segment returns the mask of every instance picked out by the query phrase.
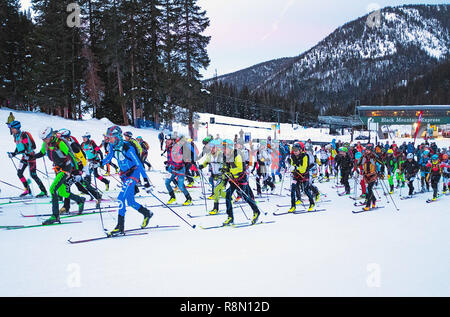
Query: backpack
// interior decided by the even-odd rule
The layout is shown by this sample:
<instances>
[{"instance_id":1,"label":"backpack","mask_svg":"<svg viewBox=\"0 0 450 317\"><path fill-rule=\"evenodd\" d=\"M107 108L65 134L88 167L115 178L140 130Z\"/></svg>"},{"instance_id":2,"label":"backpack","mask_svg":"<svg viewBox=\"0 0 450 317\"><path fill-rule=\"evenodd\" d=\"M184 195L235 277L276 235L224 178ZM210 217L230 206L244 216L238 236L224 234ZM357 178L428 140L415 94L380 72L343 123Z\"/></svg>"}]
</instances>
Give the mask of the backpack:
<instances>
[{"instance_id":1,"label":"backpack","mask_svg":"<svg viewBox=\"0 0 450 317\"><path fill-rule=\"evenodd\" d=\"M59 138L60 141L64 142L75 159L75 160L77 164L82 166L82 167L86 166L87 163L85 154L81 147L76 140L72 139L72 141L70 141L64 138ZM75 148L77 145L79 149L79 151L75 152L74 147L75 144Z\"/></svg>"},{"instance_id":2,"label":"backpack","mask_svg":"<svg viewBox=\"0 0 450 317\"><path fill-rule=\"evenodd\" d=\"M127 147L125 150L125 145L127 144L132 147L133 147L137 156L142 163L142 148L135 139L130 139L130 141L124 143L124 149L125 151L129 149ZM129 159L128 156L127 158Z\"/></svg>"},{"instance_id":3,"label":"backpack","mask_svg":"<svg viewBox=\"0 0 450 317\"><path fill-rule=\"evenodd\" d=\"M32 136L29 132L23 132L21 133L25 133L27 136L30 142L30 143L32 150L35 150L36 148L36 144ZM23 139L23 134L22 137Z\"/></svg>"}]
</instances>

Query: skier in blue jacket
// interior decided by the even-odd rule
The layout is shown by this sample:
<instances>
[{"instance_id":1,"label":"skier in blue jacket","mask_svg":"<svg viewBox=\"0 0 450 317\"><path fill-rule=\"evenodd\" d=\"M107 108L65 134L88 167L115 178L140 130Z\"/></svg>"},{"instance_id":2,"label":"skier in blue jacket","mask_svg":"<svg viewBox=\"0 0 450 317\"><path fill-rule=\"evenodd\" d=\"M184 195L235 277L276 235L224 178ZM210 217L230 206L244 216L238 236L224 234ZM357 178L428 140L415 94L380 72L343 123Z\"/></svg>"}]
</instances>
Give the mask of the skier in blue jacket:
<instances>
[{"instance_id":1,"label":"skier in blue jacket","mask_svg":"<svg viewBox=\"0 0 450 317\"><path fill-rule=\"evenodd\" d=\"M124 221L126 210L126 203L133 208L142 214L144 218L141 228L145 228L153 214L153 213L135 201L135 188L140 181L140 176L142 176L145 182L144 187L149 188L150 184L144 168L133 146L123 140L121 127L113 126L108 129L106 134L109 140L110 149L108 155L101 161L101 165L103 166L110 163L113 157L117 160L120 171L121 179L123 183L122 189L118 197L120 205L117 226L107 235L112 236L120 234L124 234Z\"/></svg>"}]
</instances>

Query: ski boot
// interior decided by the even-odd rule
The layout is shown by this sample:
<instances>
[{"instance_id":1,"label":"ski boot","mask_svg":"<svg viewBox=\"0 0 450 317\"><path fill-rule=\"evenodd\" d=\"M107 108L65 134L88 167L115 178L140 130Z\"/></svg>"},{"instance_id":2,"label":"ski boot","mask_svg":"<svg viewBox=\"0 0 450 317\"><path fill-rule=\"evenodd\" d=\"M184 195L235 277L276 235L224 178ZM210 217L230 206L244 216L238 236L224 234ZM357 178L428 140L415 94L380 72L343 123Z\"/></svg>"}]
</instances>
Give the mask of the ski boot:
<instances>
[{"instance_id":1,"label":"ski boot","mask_svg":"<svg viewBox=\"0 0 450 317\"><path fill-rule=\"evenodd\" d=\"M52 215L51 217L43 222L42 225L51 225L55 223L60 223L60 219L59 215Z\"/></svg>"},{"instance_id":2,"label":"ski boot","mask_svg":"<svg viewBox=\"0 0 450 317\"><path fill-rule=\"evenodd\" d=\"M124 232L124 216L120 215L118 215L118 222L116 226L112 231L107 234L109 238L110 237L113 237L122 234L123 236Z\"/></svg>"},{"instance_id":3,"label":"ski boot","mask_svg":"<svg viewBox=\"0 0 450 317\"><path fill-rule=\"evenodd\" d=\"M105 191L109 191L109 182L107 183L105 183Z\"/></svg>"},{"instance_id":4,"label":"ski boot","mask_svg":"<svg viewBox=\"0 0 450 317\"><path fill-rule=\"evenodd\" d=\"M256 223L257 222L260 215L260 213L261 212L257 211L253 213L252 224L252 225Z\"/></svg>"},{"instance_id":5,"label":"ski boot","mask_svg":"<svg viewBox=\"0 0 450 317\"><path fill-rule=\"evenodd\" d=\"M63 207L59 210L59 214L62 215L64 215L69 213L69 209L68 211L65 207Z\"/></svg>"},{"instance_id":6,"label":"ski boot","mask_svg":"<svg viewBox=\"0 0 450 317\"><path fill-rule=\"evenodd\" d=\"M223 222L223 226L228 226L233 225L234 220L232 216L231 218L230 216Z\"/></svg>"},{"instance_id":7,"label":"ski boot","mask_svg":"<svg viewBox=\"0 0 450 317\"><path fill-rule=\"evenodd\" d=\"M370 206L366 206L362 209L365 211L369 211L370 210Z\"/></svg>"},{"instance_id":8,"label":"ski boot","mask_svg":"<svg viewBox=\"0 0 450 317\"><path fill-rule=\"evenodd\" d=\"M183 206L187 206L192 205L192 199L189 195L186 199L186 200L183 204Z\"/></svg>"},{"instance_id":9,"label":"ski boot","mask_svg":"<svg viewBox=\"0 0 450 317\"><path fill-rule=\"evenodd\" d=\"M209 212L210 215L215 215L219 213L219 204L215 202L214 204L214 208L210 211Z\"/></svg>"},{"instance_id":10,"label":"ski boot","mask_svg":"<svg viewBox=\"0 0 450 317\"><path fill-rule=\"evenodd\" d=\"M301 200L297 200L295 203L297 205L299 205L303 202Z\"/></svg>"},{"instance_id":11,"label":"ski boot","mask_svg":"<svg viewBox=\"0 0 450 317\"><path fill-rule=\"evenodd\" d=\"M171 192L169 193L170 197L169 201L167 203L168 205L173 204L176 202L176 198L174 192Z\"/></svg>"},{"instance_id":12,"label":"ski boot","mask_svg":"<svg viewBox=\"0 0 450 317\"><path fill-rule=\"evenodd\" d=\"M19 197L24 197L31 194L31 192L27 187L24 192L22 194L21 193Z\"/></svg>"},{"instance_id":13,"label":"ski boot","mask_svg":"<svg viewBox=\"0 0 450 317\"><path fill-rule=\"evenodd\" d=\"M315 204L313 203L311 203L309 207L308 212L313 211L315 207Z\"/></svg>"},{"instance_id":14,"label":"ski boot","mask_svg":"<svg viewBox=\"0 0 450 317\"><path fill-rule=\"evenodd\" d=\"M392 194L394 193L394 185L390 185L390 189L389 193Z\"/></svg>"},{"instance_id":15,"label":"ski boot","mask_svg":"<svg viewBox=\"0 0 450 317\"><path fill-rule=\"evenodd\" d=\"M141 225L141 229L142 229L148 226L148 223L150 219L153 215L153 213L147 209L145 207L141 206L138 211L139 212L144 216L144 217L143 221Z\"/></svg>"},{"instance_id":16,"label":"ski boot","mask_svg":"<svg viewBox=\"0 0 450 317\"><path fill-rule=\"evenodd\" d=\"M38 195L34 196L37 198L48 197L48 196L47 192L43 191L41 191Z\"/></svg>"},{"instance_id":17,"label":"ski boot","mask_svg":"<svg viewBox=\"0 0 450 317\"><path fill-rule=\"evenodd\" d=\"M78 213L79 215L82 214L83 210L84 210L84 206L86 199L85 197L80 197L80 202L78 204Z\"/></svg>"},{"instance_id":18,"label":"ski boot","mask_svg":"<svg viewBox=\"0 0 450 317\"><path fill-rule=\"evenodd\" d=\"M320 193L317 193L316 198L315 196L316 199L316 203L318 201L320 197Z\"/></svg>"},{"instance_id":19,"label":"ski boot","mask_svg":"<svg viewBox=\"0 0 450 317\"><path fill-rule=\"evenodd\" d=\"M296 206L291 207L288 211L290 213L294 213L296 210Z\"/></svg>"}]
</instances>

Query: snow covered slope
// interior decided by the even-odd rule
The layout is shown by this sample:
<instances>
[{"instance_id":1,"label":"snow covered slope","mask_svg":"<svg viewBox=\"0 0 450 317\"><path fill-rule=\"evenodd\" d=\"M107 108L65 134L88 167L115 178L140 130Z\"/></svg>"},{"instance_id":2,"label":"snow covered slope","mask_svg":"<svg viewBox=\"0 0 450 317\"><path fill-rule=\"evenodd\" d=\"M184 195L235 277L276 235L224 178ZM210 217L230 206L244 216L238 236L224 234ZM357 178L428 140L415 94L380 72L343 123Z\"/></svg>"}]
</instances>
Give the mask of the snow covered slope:
<instances>
[{"instance_id":1,"label":"snow covered slope","mask_svg":"<svg viewBox=\"0 0 450 317\"><path fill-rule=\"evenodd\" d=\"M277 222L253 227L203 230L199 227L221 224L225 216L190 218L186 214L199 215L206 214L203 200L197 200L195 206L174 209L183 219L197 226L194 230L166 207L150 207L154 214L149 225L180 225L175 229L150 231L147 235L109 239L82 244L72 245L67 242L68 238L81 239L103 236L100 214L71 218L83 223L15 230L0 230L0 296L207 296L450 296L450 244L448 195L431 204L424 203L431 193L422 194L410 200L399 200L399 189L393 196L398 212L389 197L385 198L381 186L376 191L381 195L379 205L386 208L367 213L353 214L353 200L338 196L331 183L317 184L330 202L319 203L317 208L326 208L324 212L297 215L273 216L278 204L289 204L288 190L289 178L286 174L283 190L277 183L276 193L282 192L285 196L274 196L257 204L264 213L262 219ZM48 125L58 128L69 128L77 138L87 131L91 132L95 141L99 143L102 134L111 123L104 120L72 121L41 114L13 111L16 118L36 137L39 130ZM50 204L20 204L0 207L0 225L28 225L41 223L41 218L23 218L21 214L50 213ZM5 125L0 131L0 140L3 151L0 155L0 179L19 185L15 170L5 152L13 150L14 144ZM161 171L163 164L157 139L157 131L130 128L123 128L141 136L151 144L150 162ZM168 195L162 194L166 173L155 171L148 174L156 189L153 193L163 201L168 201ZM126 229L139 227L143 217L133 209L128 209L125 222ZM235 221L242 222L252 215L248 205L242 205L243 209L234 205ZM103 211L102 216L105 228L112 229L116 223L116 214ZM0 184L0 198L20 192ZM154 197L148 197L137 200L149 206L160 204ZM117 197L116 182L112 179L111 191L103 197ZM0 122L5 122L10 110L0 109ZM189 189L194 199L200 199L200 188ZM38 169L44 170L43 161L38 160ZM177 193L177 202L184 202L184 197ZM236 119L228 119L227 123L238 123ZM208 209L212 209L212 202L207 201ZM229 133L233 130L222 130L222 134ZM115 202L103 202L104 207ZM249 182L254 188L254 177ZM227 137L232 138L238 130ZM251 122L255 126L263 124Z\"/></svg>"}]
</instances>

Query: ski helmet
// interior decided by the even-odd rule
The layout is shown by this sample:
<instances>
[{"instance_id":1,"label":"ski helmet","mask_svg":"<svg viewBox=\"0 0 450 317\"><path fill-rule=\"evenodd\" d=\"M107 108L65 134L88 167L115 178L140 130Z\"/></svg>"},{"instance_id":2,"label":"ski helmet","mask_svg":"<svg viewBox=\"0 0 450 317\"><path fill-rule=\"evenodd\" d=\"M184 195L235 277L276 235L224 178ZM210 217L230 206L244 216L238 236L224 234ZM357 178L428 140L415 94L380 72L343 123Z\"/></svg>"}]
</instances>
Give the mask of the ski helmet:
<instances>
[{"instance_id":1,"label":"ski helmet","mask_svg":"<svg viewBox=\"0 0 450 317\"><path fill-rule=\"evenodd\" d=\"M202 142L204 145L209 144L207 143L211 142L212 138L209 136L208 136L204 138Z\"/></svg>"},{"instance_id":2,"label":"ski helmet","mask_svg":"<svg viewBox=\"0 0 450 317\"><path fill-rule=\"evenodd\" d=\"M9 128L14 128L18 130L22 129L21 128L21 124L20 122L15 120L15 121L10 122L8 125Z\"/></svg>"},{"instance_id":3,"label":"ski helmet","mask_svg":"<svg viewBox=\"0 0 450 317\"><path fill-rule=\"evenodd\" d=\"M223 146L227 148L232 148L234 147L234 143L233 141L229 139L225 139L224 141L223 139Z\"/></svg>"},{"instance_id":4,"label":"ski helmet","mask_svg":"<svg viewBox=\"0 0 450 317\"><path fill-rule=\"evenodd\" d=\"M107 137L111 138L115 138L115 141L110 143L114 146L120 145L123 141L122 132L121 128L118 126L113 126L109 128L108 128L106 133Z\"/></svg>"},{"instance_id":5,"label":"ski helmet","mask_svg":"<svg viewBox=\"0 0 450 317\"><path fill-rule=\"evenodd\" d=\"M118 126L113 126L109 128L108 127L106 134L109 137L117 137L122 136L122 131L120 127Z\"/></svg>"},{"instance_id":6,"label":"ski helmet","mask_svg":"<svg viewBox=\"0 0 450 317\"><path fill-rule=\"evenodd\" d=\"M131 138L133 134L131 133L133 132L127 131L123 134L123 135L127 137L130 137Z\"/></svg>"},{"instance_id":7,"label":"ski helmet","mask_svg":"<svg viewBox=\"0 0 450 317\"><path fill-rule=\"evenodd\" d=\"M448 159L448 154L443 154L442 157L443 162L444 161Z\"/></svg>"},{"instance_id":8,"label":"ski helmet","mask_svg":"<svg viewBox=\"0 0 450 317\"><path fill-rule=\"evenodd\" d=\"M386 152L389 154L393 154L393 150L391 149L390 149Z\"/></svg>"},{"instance_id":9,"label":"ski helmet","mask_svg":"<svg viewBox=\"0 0 450 317\"><path fill-rule=\"evenodd\" d=\"M85 134L81 137L90 139L91 138L91 134L89 132L85 132Z\"/></svg>"},{"instance_id":10,"label":"ski helmet","mask_svg":"<svg viewBox=\"0 0 450 317\"><path fill-rule=\"evenodd\" d=\"M435 153L432 157L432 158L433 161L437 161L439 158L440 157L436 154Z\"/></svg>"},{"instance_id":11,"label":"ski helmet","mask_svg":"<svg viewBox=\"0 0 450 317\"><path fill-rule=\"evenodd\" d=\"M138 136L137 135L136 140L142 140L142 137L140 136Z\"/></svg>"},{"instance_id":12,"label":"ski helmet","mask_svg":"<svg viewBox=\"0 0 450 317\"><path fill-rule=\"evenodd\" d=\"M71 131L65 128L61 128L63 129L60 129L56 132L63 137L70 137L71 133Z\"/></svg>"},{"instance_id":13,"label":"ski helmet","mask_svg":"<svg viewBox=\"0 0 450 317\"><path fill-rule=\"evenodd\" d=\"M413 159L414 158L414 154L412 153L408 153L407 158L408 159Z\"/></svg>"},{"instance_id":14,"label":"ski helmet","mask_svg":"<svg viewBox=\"0 0 450 317\"><path fill-rule=\"evenodd\" d=\"M42 140L50 138L53 136L53 129L51 127L47 127L41 131L39 135Z\"/></svg>"},{"instance_id":15,"label":"ski helmet","mask_svg":"<svg viewBox=\"0 0 450 317\"><path fill-rule=\"evenodd\" d=\"M427 150L426 149L423 153L424 156L428 156L429 155L429 151Z\"/></svg>"}]
</instances>

